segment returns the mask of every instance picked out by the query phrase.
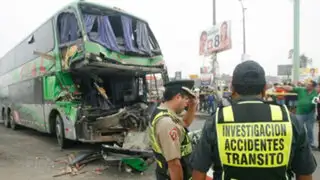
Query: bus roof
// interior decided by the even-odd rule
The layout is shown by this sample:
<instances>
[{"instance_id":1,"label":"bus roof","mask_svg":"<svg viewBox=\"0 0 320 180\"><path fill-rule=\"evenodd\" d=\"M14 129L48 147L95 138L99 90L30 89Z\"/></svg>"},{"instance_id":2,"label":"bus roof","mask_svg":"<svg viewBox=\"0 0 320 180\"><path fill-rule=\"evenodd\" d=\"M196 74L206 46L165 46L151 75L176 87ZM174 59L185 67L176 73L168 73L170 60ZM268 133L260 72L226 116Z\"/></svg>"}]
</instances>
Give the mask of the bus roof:
<instances>
[{"instance_id":1,"label":"bus roof","mask_svg":"<svg viewBox=\"0 0 320 180\"><path fill-rule=\"evenodd\" d=\"M81 0L71 3L72 4L76 5L83 4L95 6L99 6L102 7L115 11L119 13L133 17L136 19L138 19L147 23L148 22L144 19L135 15L134 15L131 13L125 11L120 8L116 7L113 7L106 5L98 3L83 1L85 0ZM70 7L70 4L69 5Z\"/></svg>"},{"instance_id":2,"label":"bus roof","mask_svg":"<svg viewBox=\"0 0 320 180\"><path fill-rule=\"evenodd\" d=\"M141 18L129 13L122 10L119 9L121 8L106 6L108 5L103 5L96 3L91 2L87 2L83 0L79 0L70 3L64 6L62 7L64 8L59 9L56 13L52 15L47 19L40 25L30 33L29 32L28 36L23 39L18 43L15 45L2 56L0 57L0 61L2 61L3 57L4 57L9 53L16 47L22 43L30 37L30 35L34 34L37 30L51 19L62 11L69 7L69 6L73 6L76 7L81 4L96 6L101 7L115 11L122 14L127 15L140 20L143 21L148 24L148 22Z\"/></svg>"}]
</instances>

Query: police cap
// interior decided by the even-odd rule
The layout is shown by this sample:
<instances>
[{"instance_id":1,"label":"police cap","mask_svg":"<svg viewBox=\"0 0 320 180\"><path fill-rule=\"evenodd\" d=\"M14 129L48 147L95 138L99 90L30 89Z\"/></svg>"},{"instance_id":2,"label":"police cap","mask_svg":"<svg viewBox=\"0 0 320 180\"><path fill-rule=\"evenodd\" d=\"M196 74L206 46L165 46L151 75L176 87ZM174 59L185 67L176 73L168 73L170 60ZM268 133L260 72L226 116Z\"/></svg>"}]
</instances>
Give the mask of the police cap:
<instances>
[{"instance_id":1,"label":"police cap","mask_svg":"<svg viewBox=\"0 0 320 180\"><path fill-rule=\"evenodd\" d=\"M192 97L196 97L194 93L193 93L191 89L192 89L194 85L194 81L192 80L173 80L175 81L170 81L164 85L166 91L176 91L178 92L182 90L183 91L187 94Z\"/></svg>"},{"instance_id":2,"label":"police cap","mask_svg":"<svg viewBox=\"0 0 320 180\"><path fill-rule=\"evenodd\" d=\"M235 85L265 85L266 83L265 72L263 68L257 62L250 60L248 61L243 62L239 64L238 64L234 70L232 80L232 84Z\"/></svg>"}]
</instances>

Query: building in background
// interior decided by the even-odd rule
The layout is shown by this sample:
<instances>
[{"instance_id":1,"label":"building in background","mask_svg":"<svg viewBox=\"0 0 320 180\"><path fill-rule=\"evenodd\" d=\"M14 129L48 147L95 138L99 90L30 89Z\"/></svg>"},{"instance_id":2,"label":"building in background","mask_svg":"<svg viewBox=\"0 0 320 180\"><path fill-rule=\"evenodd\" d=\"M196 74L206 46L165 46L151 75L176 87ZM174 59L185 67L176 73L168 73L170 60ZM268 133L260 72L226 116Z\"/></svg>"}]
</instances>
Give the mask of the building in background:
<instances>
[{"instance_id":1,"label":"building in background","mask_svg":"<svg viewBox=\"0 0 320 180\"><path fill-rule=\"evenodd\" d=\"M175 74L175 80L181 80L182 78L182 72L180 71L176 71Z\"/></svg>"}]
</instances>

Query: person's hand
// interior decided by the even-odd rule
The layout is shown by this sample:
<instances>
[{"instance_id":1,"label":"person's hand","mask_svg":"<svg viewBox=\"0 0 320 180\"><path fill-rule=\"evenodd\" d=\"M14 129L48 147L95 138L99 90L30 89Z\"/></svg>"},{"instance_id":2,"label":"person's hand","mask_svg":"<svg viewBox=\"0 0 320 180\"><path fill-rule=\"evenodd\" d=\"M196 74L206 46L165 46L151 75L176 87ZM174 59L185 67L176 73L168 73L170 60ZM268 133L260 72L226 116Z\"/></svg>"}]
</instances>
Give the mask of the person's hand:
<instances>
[{"instance_id":1,"label":"person's hand","mask_svg":"<svg viewBox=\"0 0 320 180\"><path fill-rule=\"evenodd\" d=\"M318 97L314 97L312 101L313 105L314 104L320 103L320 98Z\"/></svg>"},{"instance_id":2,"label":"person's hand","mask_svg":"<svg viewBox=\"0 0 320 180\"><path fill-rule=\"evenodd\" d=\"M188 104L189 108L196 108L198 104L198 99L196 98L190 98Z\"/></svg>"}]
</instances>

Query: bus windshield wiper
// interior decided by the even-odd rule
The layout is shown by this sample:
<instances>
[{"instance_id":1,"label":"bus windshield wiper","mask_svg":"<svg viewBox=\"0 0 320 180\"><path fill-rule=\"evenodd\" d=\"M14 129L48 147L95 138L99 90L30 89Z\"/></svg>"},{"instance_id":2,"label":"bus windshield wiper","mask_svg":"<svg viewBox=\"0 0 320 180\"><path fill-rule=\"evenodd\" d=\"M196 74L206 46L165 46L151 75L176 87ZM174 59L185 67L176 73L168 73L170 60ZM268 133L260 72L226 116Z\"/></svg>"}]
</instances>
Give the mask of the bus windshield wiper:
<instances>
[{"instance_id":1,"label":"bus windshield wiper","mask_svg":"<svg viewBox=\"0 0 320 180\"><path fill-rule=\"evenodd\" d=\"M138 56L146 57L150 57L153 55L142 51L129 51L127 50L123 52L127 55Z\"/></svg>"}]
</instances>

